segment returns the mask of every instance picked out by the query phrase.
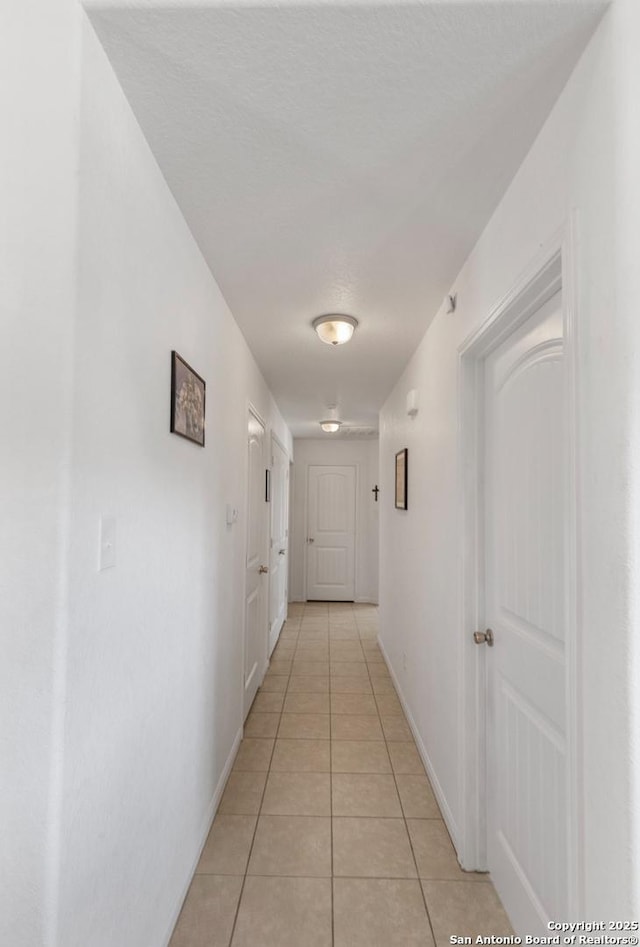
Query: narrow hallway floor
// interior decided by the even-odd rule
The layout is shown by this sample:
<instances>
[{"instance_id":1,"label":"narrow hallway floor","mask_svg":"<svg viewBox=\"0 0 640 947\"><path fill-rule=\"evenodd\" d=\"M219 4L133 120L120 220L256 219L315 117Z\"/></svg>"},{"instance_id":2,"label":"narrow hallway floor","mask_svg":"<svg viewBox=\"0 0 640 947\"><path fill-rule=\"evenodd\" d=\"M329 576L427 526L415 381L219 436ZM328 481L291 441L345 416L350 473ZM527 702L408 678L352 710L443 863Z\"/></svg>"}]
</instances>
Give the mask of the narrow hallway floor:
<instances>
[{"instance_id":1,"label":"narrow hallway floor","mask_svg":"<svg viewBox=\"0 0 640 947\"><path fill-rule=\"evenodd\" d=\"M417 945L449 945L449 936L508 935L513 933L488 875L462 872L377 642L377 608L364 605L312 603L292 605L267 674L248 717L242 743L169 947L413 947Z\"/></svg>"}]
</instances>

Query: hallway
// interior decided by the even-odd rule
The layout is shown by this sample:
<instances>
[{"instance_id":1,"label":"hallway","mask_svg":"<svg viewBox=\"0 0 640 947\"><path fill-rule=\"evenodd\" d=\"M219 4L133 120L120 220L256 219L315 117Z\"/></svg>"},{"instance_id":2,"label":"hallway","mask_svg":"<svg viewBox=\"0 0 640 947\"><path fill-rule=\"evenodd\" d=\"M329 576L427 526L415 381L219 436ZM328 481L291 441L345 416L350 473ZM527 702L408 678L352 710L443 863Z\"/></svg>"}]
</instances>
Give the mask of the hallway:
<instances>
[{"instance_id":1,"label":"hallway","mask_svg":"<svg viewBox=\"0 0 640 947\"><path fill-rule=\"evenodd\" d=\"M513 933L487 875L461 871L377 641L377 608L363 604L293 604L261 689L245 725L245 736L169 947L414 947L435 944L446 947L450 935L507 934Z\"/></svg>"}]
</instances>

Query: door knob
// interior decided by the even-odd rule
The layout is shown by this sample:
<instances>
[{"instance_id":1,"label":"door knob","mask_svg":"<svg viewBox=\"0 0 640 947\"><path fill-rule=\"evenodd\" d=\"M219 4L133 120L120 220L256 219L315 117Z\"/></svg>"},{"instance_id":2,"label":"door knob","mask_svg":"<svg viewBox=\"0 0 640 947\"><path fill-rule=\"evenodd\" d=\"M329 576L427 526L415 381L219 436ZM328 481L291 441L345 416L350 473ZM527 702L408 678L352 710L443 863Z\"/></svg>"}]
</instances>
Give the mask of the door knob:
<instances>
[{"instance_id":1,"label":"door knob","mask_svg":"<svg viewBox=\"0 0 640 947\"><path fill-rule=\"evenodd\" d=\"M479 645L485 643L490 647L493 647L494 643L494 637L493 633L491 629L487 629L485 632L479 631L475 632L473 636L475 643Z\"/></svg>"},{"instance_id":2,"label":"door knob","mask_svg":"<svg viewBox=\"0 0 640 947\"><path fill-rule=\"evenodd\" d=\"M313 544L314 542L314 538L308 538L307 541L309 544Z\"/></svg>"},{"instance_id":3,"label":"door knob","mask_svg":"<svg viewBox=\"0 0 640 947\"><path fill-rule=\"evenodd\" d=\"M279 555L285 555L286 553L286 549L280 549L279 551Z\"/></svg>"},{"instance_id":4,"label":"door knob","mask_svg":"<svg viewBox=\"0 0 640 947\"><path fill-rule=\"evenodd\" d=\"M261 565L259 568L259 574L265 574L269 572L269 568L267 566Z\"/></svg>"}]
</instances>

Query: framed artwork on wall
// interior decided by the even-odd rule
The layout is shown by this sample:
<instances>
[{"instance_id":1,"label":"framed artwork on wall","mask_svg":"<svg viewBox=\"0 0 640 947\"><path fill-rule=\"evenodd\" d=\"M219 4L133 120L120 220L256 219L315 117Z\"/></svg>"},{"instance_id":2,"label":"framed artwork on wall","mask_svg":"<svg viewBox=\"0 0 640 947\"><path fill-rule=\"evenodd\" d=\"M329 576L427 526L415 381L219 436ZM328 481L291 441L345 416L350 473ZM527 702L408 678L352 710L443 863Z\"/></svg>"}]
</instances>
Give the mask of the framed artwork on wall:
<instances>
[{"instance_id":1,"label":"framed artwork on wall","mask_svg":"<svg viewBox=\"0 0 640 947\"><path fill-rule=\"evenodd\" d=\"M407 510L408 486L408 449L406 448L395 454L395 508L401 510Z\"/></svg>"},{"instance_id":2,"label":"framed artwork on wall","mask_svg":"<svg viewBox=\"0 0 640 947\"><path fill-rule=\"evenodd\" d=\"M206 382L181 357L174 349L171 354L171 408L170 431L196 443L204 448L205 442L205 410Z\"/></svg>"}]
</instances>

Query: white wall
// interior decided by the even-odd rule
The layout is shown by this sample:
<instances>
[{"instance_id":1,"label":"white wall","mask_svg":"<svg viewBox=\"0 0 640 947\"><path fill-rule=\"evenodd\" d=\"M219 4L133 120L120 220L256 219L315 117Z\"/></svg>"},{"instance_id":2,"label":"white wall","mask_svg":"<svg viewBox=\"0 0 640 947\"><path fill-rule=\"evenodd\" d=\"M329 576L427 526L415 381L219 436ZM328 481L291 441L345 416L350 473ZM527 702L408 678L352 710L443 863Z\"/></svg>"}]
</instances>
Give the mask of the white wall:
<instances>
[{"instance_id":1,"label":"white wall","mask_svg":"<svg viewBox=\"0 0 640 947\"><path fill-rule=\"evenodd\" d=\"M409 512L396 512L387 502L381 505L381 634L450 811L454 831L459 830L461 778L459 767L459 645L461 630L461 524L459 492L457 348L515 282L551 235L575 213L577 223L578 355L581 429L580 434L581 633L584 704L585 900L587 917L637 917L640 912L640 813L638 685L640 678L637 607L639 597L637 488L640 429L638 422L639 323L639 179L640 123L638 119L639 66L636 52L640 15L632 0L619 0L606 17L532 149L451 290L459 293L456 315L439 312L382 411L380 444L383 497L392 490L393 453L409 446ZM421 408L414 422L405 415L406 392L418 388ZM407 653L407 672L402 670L401 652Z\"/></svg>"},{"instance_id":2,"label":"white wall","mask_svg":"<svg viewBox=\"0 0 640 947\"><path fill-rule=\"evenodd\" d=\"M3 495L12 503L2 545L10 583L3 591L3 692L12 713L2 716L2 770L10 766L16 798L2 796L3 854L9 881L2 884L1 941L14 947L158 947L166 942L199 852L242 721L242 617L245 529L246 412L249 399L291 452L292 440L250 353L158 169L90 25L78 6L28 4L35 43L29 122L17 117L6 140L16 140L9 205L15 233L9 246L12 280L9 315L11 385L3 403L18 405L9 415L10 452L3 456ZM207 380L207 442L205 450L169 433L170 350L175 347ZM99 516L104 512L117 518L117 563L115 569L97 572ZM13 36L16 70L32 39ZM238 524L225 526L226 503L240 509Z\"/></svg>"},{"instance_id":3,"label":"white wall","mask_svg":"<svg viewBox=\"0 0 640 947\"><path fill-rule=\"evenodd\" d=\"M355 590L356 602L378 602L378 513L381 503L376 503L371 491L378 481L378 438L363 440L331 440L327 439L295 439L295 461L293 469L292 538L291 544L289 597L291 601L303 601L305 594L306 530L308 470L309 465L354 465L357 469L356 529L356 567Z\"/></svg>"},{"instance_id":4,"label":"white wall","mask_svg":"<svg viewBox=\"0 0 640 947\"><path fill-rule=\"evenodd\" d=\"M65 596L65 521L71 422L69 410L73 343L75 245L75 128L78 98L79 41L77 12L72 1L25 0L0 6L0 330L3 367L0 373L0 399L3 406L0 464L0 943L20 947L42 944L47 924L50 856L48 817L56 768L52 735L58 724L55 703Z\"/></svg>"}]
</instances>

